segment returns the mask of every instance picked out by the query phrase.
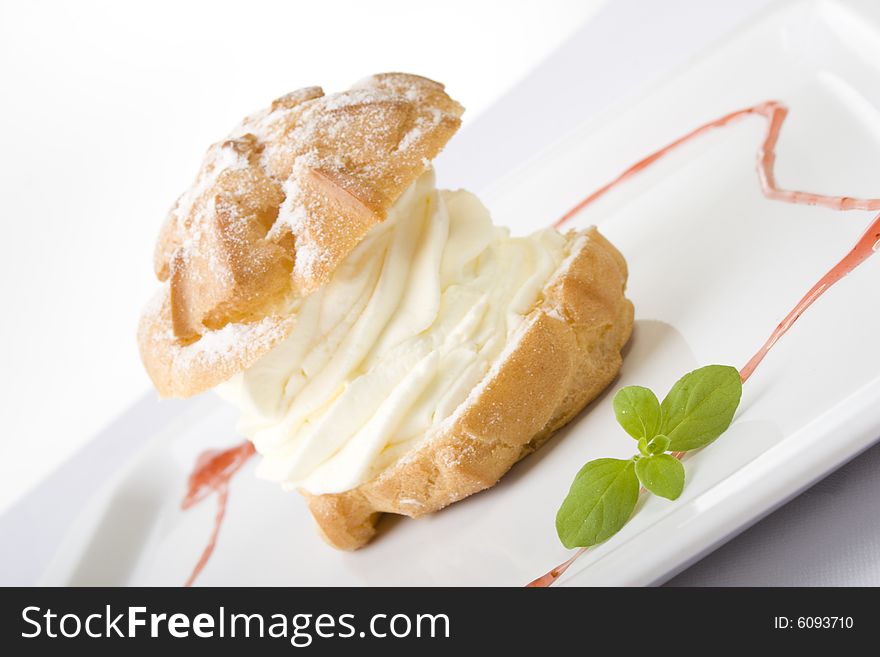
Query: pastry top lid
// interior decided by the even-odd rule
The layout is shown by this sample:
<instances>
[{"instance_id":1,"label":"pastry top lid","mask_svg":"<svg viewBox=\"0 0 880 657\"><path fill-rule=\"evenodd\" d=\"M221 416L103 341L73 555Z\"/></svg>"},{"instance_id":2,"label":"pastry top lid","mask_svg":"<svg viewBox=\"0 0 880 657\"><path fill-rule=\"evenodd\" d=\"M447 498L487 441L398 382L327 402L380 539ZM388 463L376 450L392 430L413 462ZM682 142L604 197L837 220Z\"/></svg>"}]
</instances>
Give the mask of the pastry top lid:
<instances>
[{"instance_id":1,"label":"pastry top lid","mask_svg":"<svg viewBox=\"0 0 880 657\"><path fill-rule=\"evenodd\" d=\"M143 362L160 394L187 397L209 388L246 368L287 336L295 319L284 312L293 298L304 296L325 284L338 266L373 226L381 222L402 192L423 173L459 126L463 108L446 94L443 85L415 75L392 73L371 76L342 93L327 95L318 87L303 88L275 100L270 107L245 119L225 140L210 147L194 183L179 199L170 212L156 245L155 271L163 285L140 319L139 342Z\"/></svg>"}]
</instances>

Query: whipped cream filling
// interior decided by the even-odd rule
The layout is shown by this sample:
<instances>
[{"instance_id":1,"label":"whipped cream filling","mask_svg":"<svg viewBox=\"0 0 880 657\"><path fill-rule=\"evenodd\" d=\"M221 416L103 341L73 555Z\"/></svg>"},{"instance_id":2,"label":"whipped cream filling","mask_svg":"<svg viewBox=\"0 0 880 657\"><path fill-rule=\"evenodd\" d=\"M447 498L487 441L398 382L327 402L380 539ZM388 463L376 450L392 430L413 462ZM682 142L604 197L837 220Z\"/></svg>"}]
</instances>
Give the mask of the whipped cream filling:
<instances>
[{"instance_id":1,"label":"whipped cream filling","mask_svg":"<svg viewBox=\"0 0 880 657\"><path fill-rule=\"evenodd\" d=\"M219 393L240 407L239 431L252 441L262 458L257 471L260 477L281 483L285 489L300 488L314 494L344 492L372 478L417 445L431 428L452 414L487 373L565 258L565 238L552 228L525 237L511 237L506 229L493 226L486 207L468 191L437 191L431 170L412 184L391 209L385 221L374 227L339 267L327 285L293 305L298 321L290 336L251 367L217 388Z\"/></svg>"}]
</instances>

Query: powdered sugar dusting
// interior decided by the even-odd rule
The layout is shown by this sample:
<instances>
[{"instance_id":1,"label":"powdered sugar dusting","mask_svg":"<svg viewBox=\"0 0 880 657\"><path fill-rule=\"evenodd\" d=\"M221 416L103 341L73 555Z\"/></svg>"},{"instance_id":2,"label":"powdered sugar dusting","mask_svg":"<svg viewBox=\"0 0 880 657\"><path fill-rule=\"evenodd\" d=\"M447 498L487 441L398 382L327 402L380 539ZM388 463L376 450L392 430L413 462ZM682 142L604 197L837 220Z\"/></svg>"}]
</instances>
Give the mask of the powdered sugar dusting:
<instances>
[{"instance_id":1,"label":"powdered sugar dusting","mask_svg":"<svg viewBox=\"0 0 880 657\"><path fill-rule=\"evenodd\" d=\"M185 346L176 346L175 369L189 369L196 365L209 368L227 363L248 360L264 352L282 340L288 332L288 324L276 317L267 317L259 321L247 323L230 323L220 329L206 332L196 343Z\"/></svg>"},{"instance_id":2,"label":"powdered sugar dusting","mask_svg":"<svg viewBox=\"0 0 880 657\"><path fill-rule=\"evenodd\" d=\"M204 213L206 209L206 204L198 203L207 192L215 185L220 174L226 170L239 170L248 167L248 162L242 153L232 147L232 143L227 141L219 144L214 144L208 149L200 171L193 186L182 195L171 212L172 216L176 221L179 229L196 234L190 234L187 243L190 245L198 243L198 233L202 232L206 223ZM210 203L207 207L213 207Z\"/></svg>"},{"instance_id":3,"label":"powdered sugar dusting","mask_svg":"<svg viewBox=\"0 0 880 657\"><path fill-rule=\"evenodd\" d=\"M269 317L254 323L231 323L218 330L207 332L199 342L198 356L202 361L210 362L225 358L241 349L241 345L252 344L258 345L261 341L270 342L277 329L277 324Z\"/></svg>"},{"instance_id":4,"label":"powdered sugar dusting","mask_svg":"<svg viewBox=\"0 0 880 657\"><path fill-rule=\"evenodd\" d=\"M288 229L295 234L299 231L299 227L306 222L308 215L298 177L292 177L285 181L282 188L286 197L280 206L277 218L269 234L271 238L280 235L283 230Z\"/></svg>"}]
</instances>

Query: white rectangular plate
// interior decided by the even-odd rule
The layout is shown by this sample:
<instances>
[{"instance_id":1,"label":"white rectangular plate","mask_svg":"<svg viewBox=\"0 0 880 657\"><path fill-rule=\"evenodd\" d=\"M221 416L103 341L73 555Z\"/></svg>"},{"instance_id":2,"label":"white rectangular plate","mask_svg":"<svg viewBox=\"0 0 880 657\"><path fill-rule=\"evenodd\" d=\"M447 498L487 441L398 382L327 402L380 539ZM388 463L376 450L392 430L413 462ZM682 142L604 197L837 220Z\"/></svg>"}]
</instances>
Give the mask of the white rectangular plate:
<instances>
[{"instance_id":1,"label":"white rectangular plate","mask_svg":"<svg viewBox=\"0 0 880 657\"><path fill-rule=\"evenodd\" d=\"M754 169L755 152L765 127L759 118L748 118L680 150L602 200L575 221L579 226L594 223L623 251L630 265L629 294L636 306L636 327L619 380L611 388L637 383L663 392L683 373L708 362L742 365L804 291L849 248L870 221L870 213L843 213L767 201L760 193ZM880 9L873 2L794 3L768 14L635 103L596 118L482 195L497 221L522 232L545 226L580 198L647 153L705 121L765 99L780 99L792 109L778 145L777 175L782 186L856 196L880 196ZM688 484L680 501L644 498L631 522L614 539L584 555L559 582L578 585L640 585L660 582L880 438L880 303L880 257L868 261L812 308L774 350L747 385L734 426L712 447L686 457ZM631 455L635 444L616 426L607 391L549 444L517 466L495 487L423 520L385 519L378 540L356 553L339 553L322 543L301 500L255 478L249 467L232 483L229 510L215 553L198 583L209 585L522 585L569 556L556 539L553 516L577 469L593 457ZM177 585L184 581L210 534L216 504L210 498L186 513L179 508L190 468L201 449L232 444L235 413L210 394L193 402L84 513L45 577L48 584ZM529 126L511 126L511 138Z\"/></svg>"}]
</instances>

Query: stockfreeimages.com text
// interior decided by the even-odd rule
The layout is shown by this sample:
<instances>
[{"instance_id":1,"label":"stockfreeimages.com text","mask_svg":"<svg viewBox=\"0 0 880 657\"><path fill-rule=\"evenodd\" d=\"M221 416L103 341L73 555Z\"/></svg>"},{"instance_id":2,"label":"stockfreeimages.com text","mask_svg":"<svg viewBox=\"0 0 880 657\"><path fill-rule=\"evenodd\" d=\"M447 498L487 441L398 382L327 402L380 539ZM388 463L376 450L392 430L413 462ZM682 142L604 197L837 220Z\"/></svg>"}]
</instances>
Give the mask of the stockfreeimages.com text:
<instances>
[{"instance_id":1,"label":"stockfreeimages.com text","mask_svg":"<svg viewBox=\"0 0 880 657\"><path fill-rule=\"evenodd\" d=\"M218 638L231 637L288 639L294 647L307 647L317 638L402 638L407 637L450 638L450 620L446 614L373 614L361 625L354 614L303 613L291 614L230 613L222 606L212 613L187 614L183 613L155 613L142 606L125 607L123 611L113 610L109 604L102 611L88 614L60 612L35 606L27 606L21 611L25 627L21 634L23 638L47 637L52 638L72 638L82 636L93 638L118 637L122 638L157 637L185 638L191 636L202 638Z\"/></svg>"}]
</instances>

